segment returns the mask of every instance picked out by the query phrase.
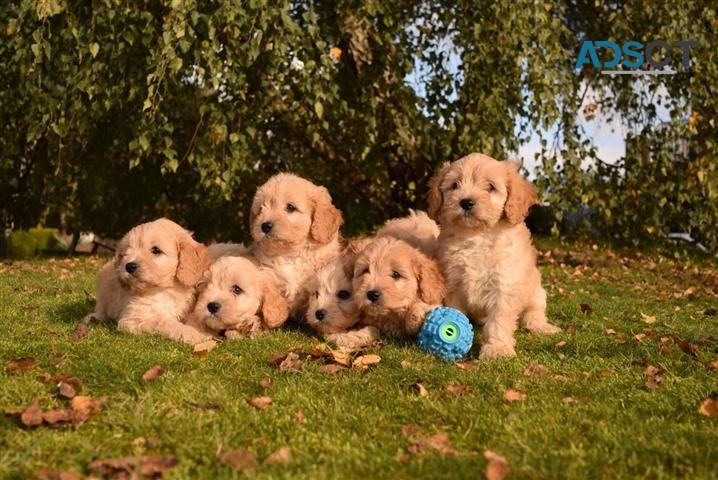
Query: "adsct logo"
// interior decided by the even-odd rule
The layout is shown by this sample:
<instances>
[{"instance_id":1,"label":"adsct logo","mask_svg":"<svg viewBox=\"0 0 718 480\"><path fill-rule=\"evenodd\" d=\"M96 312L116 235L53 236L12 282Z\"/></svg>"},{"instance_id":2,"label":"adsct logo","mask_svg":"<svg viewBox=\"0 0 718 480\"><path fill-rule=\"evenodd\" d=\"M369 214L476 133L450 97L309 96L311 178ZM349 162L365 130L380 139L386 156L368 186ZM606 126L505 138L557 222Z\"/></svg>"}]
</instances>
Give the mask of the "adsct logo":
<instances>
[{"instance_id":1,"label":"adsct logo","mask_svg":"<svg viewBox=\"0 0 718 480\"><path fill-rule=\"evenodd\" d=\"M690 48L699 44L694 40L682 40L673 42L672 47L668 42L661 40L655 40L645 45L641 42L633 41L626 42L621 46L611 41L586 41L582 43L576 66L579 70L584 64L590 64L595 68L601 70L600 74L647 75L676 74L676 70L670 67L663 69L670 64L669 52L674 48L681 48L681 64L686 71L690 66ZM597 48L605 48L613 50L613 58L602 64L598 57ZM663 51L663 57L657 59L659 46ZM624 68L619 70L614 69L620 62ZM656 69L643 69L646 63Z\"/></svg>"}]
</instances>

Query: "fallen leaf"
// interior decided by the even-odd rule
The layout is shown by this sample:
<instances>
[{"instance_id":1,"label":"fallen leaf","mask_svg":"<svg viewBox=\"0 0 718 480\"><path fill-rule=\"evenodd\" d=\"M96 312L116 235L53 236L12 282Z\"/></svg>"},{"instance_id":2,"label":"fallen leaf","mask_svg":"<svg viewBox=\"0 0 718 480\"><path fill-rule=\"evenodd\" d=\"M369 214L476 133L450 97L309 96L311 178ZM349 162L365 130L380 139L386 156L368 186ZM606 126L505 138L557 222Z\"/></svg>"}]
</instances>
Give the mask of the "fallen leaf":
<instances>
[{"instance_id":1,"label":"fallen leaf","mask_svg":"<svg viewBox=\"0 0 718 480\"><path fill-rule=\"evenodd\" d=\"M291 450L288 446L283 446L271 454L265 459L264 464L266 465L287 464L292 461L292 455Z\"/></svg>"},{"instance_id":2,"label":"fallen leaf","mask_svg":"<svg viewBox=\"0 0 718 480\"><path fill-rule=\"evenodd\" d=\"M365 369L372 365L378 364L381 360L381 356L374 354L368 354L366 355L360 356L355 359L352 364L352 368Z\"/></svg>"},{"instance_id":3,"label":"fallen leaf","mask_svg":"<svg viewBox=\"0 0 718 480\"><path fill-rule=\"evenodd\" d=\"M296 411L295 416L295 424L297 425L301 425L303 424L305 420L305 416L303 410L300 409Z\"/></svg>"},{"instance_id":4,"label":"fallen leaf","mask_svg":"<svg viewBox=\"0 0 718 480\"><path fill-rule=\"evenodd\" d=\"M648 379L644 385L645 388L649 389L653 389L657 388L660 384L662 380L662 371L656 367L649 364L643 371L643 375L648 378Z\"/></svg>"},{"instance_id":5,"label":"fallen leaf","mask_svg":"<svg viewBox=\"0 0 718 480\"><path fill-rule=\"evenodd\" d=\"M503 397L504 400L510 402L518 401L522 401L526 398L526 394L525 394L513 389L509 389L504 392Z\"/></svg>"},{"instance_id":6,"label":"fallen leaf","mask_svg":"<svg viewBox=\"0 0 718 480\"><path fill-rule=\"evenodd\" d=\"M455 364L458 368L469 371L476 371L480 370L480 368L477 364L468 362L456 362Z\"/></svg>"},{"instance_id":7,"label":"fallen leaf","mask_svg":"<svg viewBox=\"0 0 718 480\"><path fill-rule=\"evenodd\" d=\"M467 385L449 385L443 390L442 395L443 397L454 396L460 396L465 394L471 391L471 387Z\"/></svg>"},{"instance_id":8,"label":"fallen leaf","mask_svg":"<svg viewBox=\"0 0 718 480\"><path fill-rule=\"evenodd\" d=\"M402 435L406 438L410 438L414 436L415 436L418 431L418 427L416 425L412 424L401 425L401 431Z\"/></svg>"},{"instance_id":9,"label":"fallen leaf","mask_svg":"<svg viewBox=\"0 0 718 480\"><path fill-rule=\"evenodd\" d=\"M22 357L9 361L6 367L7 373L12 374L24 372L32 369L36 367L37 363L36 359L32 357Z\"/></svg>"},{"instance_id":10,"label":"fallen leaf","mask_svg":"<svg viewBox=\"0 0 718 480\"><path fill-rule=\"evenodd\" d=\"M425 397L428 395L428 391L422 383L416 382L412 384L411 384L409 388L412 393L420 397Z\"/></svg>"},{"instance_id":11,"label":"fallen leaf","mask_svg":"<svg viewBox=\"0 0 718 480\"><path fill-rule=\"evenodd\" d=\"M616 331L615 330L611 328L607 328L606 330L605 328L605 333L609 335L615 335L616 333Z\"/></svg>"},{"instance_id":12,"label":"fallen leaf","mask_svg":"<svg viewBox=\"0 0 718 480\"><path fill-rule=\"evenodd\" d=\"M46 468L39 468L35 473L35 478L42 480L81 480L82 476L80 474L73 472L61 471L53 470Z\"/></svg>"},{"instance_id":13,"label":"fallen leaf","mask_svg":"<svg viewBox=\"0 0 718 480\"><path fill-rule=\"evenodd\" d=\"M586 303L581 303L580 306L581 313L585 315L588 314L592 313L592 309L590 305Z\"/></svg>"},{"instance_id":14,"label":"fallen leaf","mask_svg":"<svg viewBox=\"0 0 718 480\"><path fill-rule=\"evenodd\" d=\"M23 425L28 426L37 426L41 425L43 421L42 412L38 402L35 402L24 410L22 411L20 419Z\"/></svg>"},{"instance_id":15,"label":"fallen leaf","mask_svg":"<svg viewBox=\"0 0 718 480\"><path fill-rule=\"evenodd\" d=\"M320 369L321 372L327 373L331 373L333 374L347 369L344 366L334 363L331 364L323 365Z\"/></svg>"},{"instance_id":16,"label":"fallen leaf","mask_svg":"<svg viewBox=\"0 0 718 480\"><path fill-rule=\"evenodd\" d=\"M266 408L272 404L272 398L268 396L260 396L247 401L248 403L257 409L262 410Z\"/></svg>"},{"instance_id":17,"label":"fallen leaf","mask_svg":"<svg viewBox=\"0 0 718 480\"><path fill-rule=\"evenodd\" d=\"M287 357L289 353L290 352L286 352L278 351L280 352L276 352L269 357L267 361L271 364L277 366L279 366Z\"/></svg>"},{"instance_id":18,"label":"fallen leaf","mask_svg":"<svg viewBox=\"0 0 718 480\"><path fill-rule=\"evenodd\" d=\"M700 406L699 411L701 414L710 417L718 415L718 399L708 399L704 400Z\"/></svg>"},{"instance_id":19,"label":"fallen leaf","mask_svg":"<svg viewBox=\"0 0 718 480\"><path fill-rule=\"evenodd\" d=\"M44 422L50 425L54 425L58 423L62 423L69 422L73 421L73 414L71 411L64 409L56 409L43 412L42 417Z\"/></svg>"},{"instance_id":20,"label":"fallen leaf","mask_svg":"<svg viewBox=\"0 0 718 480\"><path fill-rule=\"evenodd\" d=\"M204 358L217 346L217 342L211 339L197 344L193 345L193 356L200 358Z\"/></svg>"},{"instance_id":21,"label":"fallen leaf","mask_svg":"<svg viewBox=\"0 0 718 480\"><path fill-rule=\"evenodd\" d=\"M73 411L73 424L79 424L83 423L93 416L99 413L102 404L106 400L104 398L97 400L89 396L76 396L71 400L70 405Z\"/></svg>"},{"instance_id":22,"label":"fallen leaf","mask_svg":"<svg viewBox=\"0 0 718 480\"><path fill-rule=\"evenodd\" d=\"M98 460L93 462L88 465L88 470L94 475L102 477L119 478L150 478L157 479L162 478L167 471L177 465L178 461L175 455L155 456L150 456L132 457Z\"/></svg>"},{"instance_id":23,"label":"fallen leaf","mask_svg":"<svg viewBox=\"0 0 718 480\"><path fill-rule=\"evenodd\" d=\"M509 468L507 460L502 456L490 450L484 451L484 456L488 461L486 469L486 480L502 480L509 474Z\"/></svg>"},{"instance_id":24,"label":"fallen leaf","mask_svg":"<svg viewBox=\"0 0 718 480\"><path fill-rule=\"evenodd\" d=\"M297 354L293 352L289 352L279 365L279 372L295 371L299 371L302 362Z\"/></svg>"},{"instance_id":25,"label":"fallen leaf","mask_svg":"<svg viewBox=\"0 0 718 480\"><path fill-rule=\"evenodd\" d=\"M351 357L351 351L344 349L339 349L337 350L332 350L332 356L334 361L339 364L346 367L350 367L352 362Z\"/></svg>"},{"instance_id":26,"label":"fallen leaf","mask_svg":"<svg viewBox=\"0 0 718 480\"><path fill-rule=\"evenodd\" d=\"M716 308L709 308L704 311L704 315L706 316L710 316L711 317L716 316L717 312Z\"/></svg>"},{"instance_id":27,"label":"fallen leaf","mask_svg":"<svg viewBox=\"0 0 718 480\"><path fill-rule=\"evenodd\" d=\"M233 450L223 452L219 454L218 459L220 463L230 466L239 471L256 469L258 465L255 454L248 449L240 448Z\"/></svg>"},{"instance_id":28,"label":"fallen leaf","mask_svg":"<svg viewBox=\"0 0 718 480\"><path fill-rule=\"evenodd\" d=\"M578 401L573 397L567 396L569 397L566 397L562 398L562 402L565 403L575 403Z\"/></svg>"},{"instance_id":29,"label":"fallen leaf","mask_svg":"<svg viewBox=\"0 0 718 480\"><path fill-rule=\"evenodd\" d=\"M58 383L58 392L60 396L69 399L75 397L77 393L74 387L69 383L62 381Z\"/></svg>"},{"instance_id":30,"label":"fallen leaf","mask_svg":"<svg viewBox=\"0 0 718 480\"><path fill-rule=\"evenodd\" d=\"M261 387L265 389L269 389L273 387L273 382L270 378L266 378L259 381L260 388Z\"/></svg>"},{"instance_id":31,"label":"fallen leaf","mask_svg":"<svg viewBox=\"0 0 718 480\"><path fill-rule=\"evenodd\" d=\"M660 369L652 365L648 365L643 372L643 375L648 377L652 377L660 373Z\"/></svg>"},{"instance_id":32,"label":"fallen leaf","mask_svg":"<svg viewBox=\"0 0 718 480\"><path fill-rule=\"evenodd\" d=\"M711 362L708 364L711 369L718 371L718 360L714 360L716 361Z\"/></svg>"},{"instance_id":33,"label":"fallen leaf","mask_svg":"<svg viewBox=\"0 0 718 480\"><path fill-rule=\"evenodd\" d=\"M144 373L142 376L143 379L147 381L155 379L161 376L165 373L165 370L159 365L155 365Z\"/></svg>"},{"instance_id":34,"label":"fallen leaf","mask_svg":"<svg viewBox=\"0 0 718 480\"><path fill-rule=\"evenodd\" d=\"M443 454L449 454L453 455L458 453L453 447L447 433L441 432L430 437L426 438L426 444L430 447L439 452Z\"/></svg>"},{"instance_id":35,"label":"fallen leaf","mask_svg":"<svg viewBox=\"0 0 718 480\"><path fill-rule=\"evenodd\" d=\"M610 377L616 374L614 373L616 372L609 370L603 370L605 371L600 371L598 374L599 377L603 378Z\"/></svg>"},{"instance_id":36,"label":"fallen leaf","mask_svg":"<svg viewBox=\"0 0 718 480\"><path fill-rule=\"evenodd\" d=\"M566 345L566 341L560 341L553 345L557 348L561 348L565 346Z\"/></svg>"},{"instance_id":37,"label":"fallen leaf","mask_svg":"<svg viewBox=\"0 0 718 480\"><path fill-rule=\"evenodd\" d=\"M691 356L696 357L699 350L697 346L683 339L677 335L673 334L671 336L675 342L681 349L685 353Z\"/></svg>"},{"instance_id":38,"label":"fallen leaf","mask_svg":"<svg viewBox=\"0 0 718 480\"><path fill-rule=\"evenodd\" d=\"M542 365L532 361L529 361L526 367L522 374L527 377L533 377L542 375L549 372L548 368Z\"/></svg>"},{"instance_id":39,"label":"fallen leaf","mask_svg":"<svg viewBox=\"0 0 718 480\"><path fill-rule=\"evenodd\" d=\"M552 377L556 380L565 381L570 381L571 379L571 378L565 375L559 374L555 375Z\"/></svg>"},{"instance_id":40,"label":"fallen leaf","mask_svg":"<svg viewBox=\"0 0 718 480\"><path fill-rule=\"evenodd\" d=\"M634 339L640 343L642 343L643 339L647 336L645 334L641 333L634 335Z\"/></svg>"},{"instance_id":41,"label":"fallen leaf","mask_svg":"<svg viewBox=\"0 0 718 480\"><path fill-rule=\"evenodd\" d=\"M86 324L80 321L77 325L74 331L70 337L70 341L77 342L84 338L89 334L89 330Z\"/></svg>"},{"instance_id":42,"label":"fallen leaf","mask_svg":"<svg viewBox=\"0 0 718 480\"><path fill-rule=\"evenodd\" d=\"M578 328L574 325L571 325L567 327L566 330L567 333L572 334L576 333L577 329Z\"/></svg>"},{"instance_id":43,"label":"fallen leaf","mask_svg":"<svg viewBox=\"0 0 718 480\"><path fill-rule=\"evenodd\" d=\"M645 314L642 312L640 312L640 314L644 322L648 324L652 324L656 322L656 317Z\"/></svg>"},{"instance_id":44,"label":"fallen leaf","mask_svg":"<svg viewBox=\"0 0 718 480\"><path fill-rule=\"evenodd\" d=\"M327 347L323 348L315 346L304 350L304 353L313 359L332 358L332 354L331 350Z\"/></svg>"}]
</instances>

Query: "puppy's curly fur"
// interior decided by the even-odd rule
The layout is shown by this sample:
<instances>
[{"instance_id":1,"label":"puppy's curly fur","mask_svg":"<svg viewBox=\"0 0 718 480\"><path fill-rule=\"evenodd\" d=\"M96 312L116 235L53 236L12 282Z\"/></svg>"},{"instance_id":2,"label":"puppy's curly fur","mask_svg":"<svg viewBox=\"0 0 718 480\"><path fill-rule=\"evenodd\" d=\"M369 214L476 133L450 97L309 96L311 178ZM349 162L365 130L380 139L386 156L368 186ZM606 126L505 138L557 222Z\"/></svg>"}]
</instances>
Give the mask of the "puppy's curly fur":
<instances>
[{"instance_id":1,"label":"puppy's curly fur","mask_svg":"<svg viewBox=\"0 0 718 480\"><path fill-rule=\"evenodd\" d=\"M398 336L411 336L417 334L423 324L427 311L440 305L446 293L444 278L437 262L406 242L390 236L380 236L369 243L357 257L354 268L353 283L356 301L359 305L362 316L362 324L376 327L383 335Z\"/></svg>"},{"instance_id":2,"label":"puppy's curly fur","mask_svg":"<svg viewBox=\"0 0 718 480\"><path fill-rule=\"evenodd\" d=\"M536 252L532 245L529 231L523 222L530 207L538 201L533 185L519 175L515 163L501 162L485 155L473 153L454 162L444 164L437 175L430 181L429 214L438 221L441 227L438 255L447 281L448 293L445 303L466 313L473 319L483 323L484 343L481 348L480 358L515 356L514 334L520 317L524 327L535 333L548 334L559 332L559 328L549 324L545 314L546 296L536 264Z\"/></svg>"},{"instance_id":3,"label":"puppy's curly fur","mask_svg":"<svg viewBox=\"0 0 718 480\"><path fill-rule=\"evenodd\" d=\"M214 334L225 330L228 337L240 335L255 335L268 329L280 327L286 320L288 315L288 303L278 290L277 281L272 272L256 265L248 259L237 256L223 256L213 263L198 286L199 294L195 307L188 321L189 324Z\"/></svg>"},{"instance_id":4,"label":"puppy's curly fur","mask_svg":"<svg viewBox=\"0 0 718 480\"><path fill-rule=\"evenodd\" d=\"M343 221L341 213L332 203L331 197L326 188L315 185L307 180L292 174L282 173L272 177L258 189L253 200L250 215L251 232L254 242L251 248L251 255L262 265L271 269L278 277L284 295L287 299L291 314L299 316L302 308L306 307L305 284L319 269L337 257L340 249L338 231Z\"/></svg>"},{"instance_id":5,"label":"puppy's curly fur","mask_svg":"<svg viewBox=\"0 0 718 480\"><path fill-rule=\"evenodd\" d=\"M118 321L118 329L136 334L154 333L190 344L195 344L210 339L207 335L183 323L195 300L195 286L211 262L205 247L193 240L190 233L172 221L164 218L136 226L119 242L114 259L103 267L97 278L97 302L95 311L91 316L101 320L110 318Z\"/></svg>"}]
</instances>

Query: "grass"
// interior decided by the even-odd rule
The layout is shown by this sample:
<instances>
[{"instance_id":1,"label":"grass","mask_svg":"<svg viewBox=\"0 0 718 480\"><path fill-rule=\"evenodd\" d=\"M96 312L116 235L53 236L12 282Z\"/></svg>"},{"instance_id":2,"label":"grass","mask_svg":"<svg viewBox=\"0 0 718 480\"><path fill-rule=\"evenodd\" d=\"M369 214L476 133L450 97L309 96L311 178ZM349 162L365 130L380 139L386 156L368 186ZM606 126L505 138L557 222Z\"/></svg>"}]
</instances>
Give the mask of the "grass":
<instances>
[{"instance_id":1,"label":"grass","mask_svg":"<svg viewBox=\"0 0 718 480\"><path fill-rule=\"evenodd\" d=\"M558 244L545 244L541 265L549 298L549 315L565 332L551 338L518 333L518 358L486 362L472 361L477 370L464 370L429 357L412 345L388 344L376 351L382 362L365 371L349 370L334 374L322 373L317 362L306 360L298 373L281 373L266 360L274 352L311 346L312 338L300 330L279 331L257 339L226 342L201 359L187 348L155 336L137 337L120 333L107 325L91 325L89 335L76 343L69 339L79 320L93 308L94 273L104 259L94 257L6 262L0 264L0 404L6 413L0 420L0 478L28 478L41 468L88 474L87 465L94 460L137 455L175 454L179 463L167 473L170 478L228 478L246 475L259 478L482 478L487 462L482 453L489 449L507 458L512 478L716 478L718 474L718 418L699 414L700 402L718 393L718 372L709 365L718 358L718 317L714 316L718 277L714 266L700 262L691 267L651 254L573 246L573 252ZM80 426L24 428L14 412L37 401L45 409L67 405L57 395L57 387L39 380L39 374L70 373L83 381L82 394L108 398L99 414ZM402 436L402 425L415 424L423 436L446 432L456 453L444 454L429 448L415 455L410 447L416 439ZM260 467L240 473L217 461L218 452L242 447L256 454ZM683 352L672 338L665 342L674 352L659 351L661 338L674 333L699 347L697 359ZM265 458L282 446L290 446L294 458L288 465L260 465ZM10 360L28 356L38 361L35 369L10 375L4 367ZM660 386L648 390L643 372L647 363L663 371ZM251 407L246 400L262 395L272 396L273 404L262 411ZM142 381L142 373L159 363L167 372L156 380ZM544 365L549 372L535 376L523 375L529 361ZM509 387L527 394L524 401L506 402L502 396ZM448 385L468 385L471 390L460 396L442 395ZM430 393L418 397L409 386L420 381ZM272 378L274 385L267 391L258 385L263 378ZM297 410L304 414L304 423L296 422ZM648 325L640 313L657 319Z\"/></svg>"}]
</instances>

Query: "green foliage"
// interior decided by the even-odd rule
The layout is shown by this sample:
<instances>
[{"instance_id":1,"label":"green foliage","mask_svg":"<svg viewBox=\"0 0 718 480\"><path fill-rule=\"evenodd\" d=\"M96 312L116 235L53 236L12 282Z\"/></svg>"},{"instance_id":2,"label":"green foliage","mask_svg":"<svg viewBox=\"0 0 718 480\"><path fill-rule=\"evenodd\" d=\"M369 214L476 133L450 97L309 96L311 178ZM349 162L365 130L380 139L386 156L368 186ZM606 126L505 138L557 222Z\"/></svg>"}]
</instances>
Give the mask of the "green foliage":
<instances>
[{"instance_id":1,"label":"green foliage","mask_svg":"<svg viewBox=\"0 0 718 480\"><path fill-rule=\"evenodd\" d=\"M559 214L586 208L594 212L593 230L641 238L658 236L673 228L689 230L711 246L716 245L715 88L717 81L715 10L706 2L671 1L644 8L643 1L612 3L507 1L397 2L224 0L117 1L14 0L0 8L0 215L4 224L25 229L63 212L72 230L91 229L102 235L117 236L139 221L165 214L191 227L202 239L244 237L248 207L255 188L273 173L288 169L328 186L347 219L347 233L365 230L414 206L422 207L426 182L440 162L478 150L503 158L513 153L533 129L559 131L556 142L543 153L538 185ZM676 32L698 41L691 72L650 78L646 92L638 93L633 79L609 77L573 69L581 38L672 39ZM601 112L613 112L627 122L632 148L617 167L607 167L598 160L579 123L582 94L587 85L601 94ZM659 129L651 91L667 92L674 125ZM670 161L676 140L690 146L684 161ZM413 71L424 94L419 96L406 79ZM641 164L636 155L651 152Z\"/></svg>"},{"instance_id":2,"label":"green foliage","mask_svg":"<svg viewBox=\"0 0 718 480\"><path fill-rule=\"evenodd\" d=\"M17 257L29 257L37 255L45 251L59 251L66 250L67 246L62 244L62 242L57 238L58 230L53 228L34 228L27 230L14 230L7 238L7 252L10 256Z\"/></svg>"}]
</instances>

